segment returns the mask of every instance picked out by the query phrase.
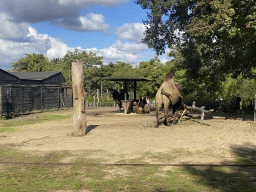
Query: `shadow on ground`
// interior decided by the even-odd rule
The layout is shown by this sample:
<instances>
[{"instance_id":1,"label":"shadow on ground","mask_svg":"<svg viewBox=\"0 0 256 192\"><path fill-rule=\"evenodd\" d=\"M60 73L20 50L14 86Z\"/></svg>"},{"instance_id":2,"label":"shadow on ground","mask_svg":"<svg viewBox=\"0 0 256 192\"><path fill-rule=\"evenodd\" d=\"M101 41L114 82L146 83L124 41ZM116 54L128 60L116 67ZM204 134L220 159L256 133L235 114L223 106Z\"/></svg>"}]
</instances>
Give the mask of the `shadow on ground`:
<instances>
[{"instance_id":1,"label":"shadow on ground","mask_svg":"<svg viewBox=\"0 0 256 192\"><path fill-rule=\"evenodd\" d=\"M232 162L223 162L223 164L229 164L230 166L222 165L224 166L210 166L184 167L183 169L198 177L197 182L199 183L203 183L214 189L221 191L256 191L256 146L249 143L247 143L242 146L236 145L231 146L232 153L236 156L236 161ZM230 165L232 164L235 166Z\"/></svg>"},{"instance_id":2,"label":"shadow on ground","mask_svg":"<svg viewBox=\"0 0 256 192\"><path fill-rule=\"evenodd\" d=\"M90 132L90 131L94 129L99 125L92 125L88 126L86 130L86 134Z\"/></svg>"}]
</instances>

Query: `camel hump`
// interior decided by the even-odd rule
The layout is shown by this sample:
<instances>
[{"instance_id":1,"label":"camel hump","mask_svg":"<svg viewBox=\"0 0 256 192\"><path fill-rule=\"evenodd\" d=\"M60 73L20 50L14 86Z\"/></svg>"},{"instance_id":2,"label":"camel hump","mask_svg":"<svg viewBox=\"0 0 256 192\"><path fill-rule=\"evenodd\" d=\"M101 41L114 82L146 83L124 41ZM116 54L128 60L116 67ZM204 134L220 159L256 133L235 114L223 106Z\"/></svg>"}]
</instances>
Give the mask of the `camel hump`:
<instances>
[{"instance_id":1,"label":"camel hump","mask_svg":"<svg viewBox=\"0 0 256 192\"><path fill-rule=\"evenodd\" d=\"M173 79L173 74L169 72L169 73L166 74L164 81L167 81Z\"/></svg>"}]
</instances>

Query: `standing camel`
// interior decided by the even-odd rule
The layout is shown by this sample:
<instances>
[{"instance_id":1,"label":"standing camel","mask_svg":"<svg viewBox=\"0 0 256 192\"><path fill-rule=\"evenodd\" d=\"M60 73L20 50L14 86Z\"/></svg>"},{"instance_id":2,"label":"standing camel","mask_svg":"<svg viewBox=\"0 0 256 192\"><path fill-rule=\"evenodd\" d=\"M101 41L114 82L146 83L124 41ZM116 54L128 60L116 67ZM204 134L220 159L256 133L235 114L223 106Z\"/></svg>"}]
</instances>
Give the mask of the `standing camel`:
<instances>
[{"instance_id":1,"label":"standing camel","mask_svg":"<svg viewBox=\"0 0 256 192\"><path fill-rule=\"evenodd\" d=\"M157 128L159 125L159 110L162 105L164 105L164 116L166 125L170 125L169 121L168 120L168 112L170 104L172 104L173 110L173 122L175 125L176 121L176 117L175 112L180 106L182 101L182 97L180 94L180 90L182 89L179 83L173 81L173 74L169 73L167 73L165 77L164 81L160 87L156 94L155 100L156 114L156 122L155 127Z\"/></svg>"}]
</instances>

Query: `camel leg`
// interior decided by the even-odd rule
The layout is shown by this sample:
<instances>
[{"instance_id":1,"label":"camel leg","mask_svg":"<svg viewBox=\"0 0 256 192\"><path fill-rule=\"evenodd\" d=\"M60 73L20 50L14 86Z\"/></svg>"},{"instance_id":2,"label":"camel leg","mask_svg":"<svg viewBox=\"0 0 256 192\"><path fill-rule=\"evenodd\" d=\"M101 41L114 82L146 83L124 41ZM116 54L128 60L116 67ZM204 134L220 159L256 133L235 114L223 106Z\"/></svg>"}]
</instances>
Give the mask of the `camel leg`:
<instances>
[{"instance_id":1,"label":"camel leg","mask_svg":"<svg viewBox=\"0 0 256 192\"><path fill-rule=\"evenodd\" d=\"M159 105L156 104L155 106L156 108L156 117L155 128L158 128L159 124Z\"/></svg>"},{"instance_id":2,"label":"camel leg","mask_svg":"<svg viewBox=\"0 0 256 192\"><path fill-rule=\"evenodd\" d=\"M119 104L119 114L121 111L121 104Z\"/></svg>"},{"instance_id":3,"label":"camel leg","mask_svg":"<svg viewBox=\"0 0 256 192\"><path fill-rule=\"evenodd\" d=\"M164 121L166 122L166 126L169 126L170 124L168 120L168 117L169 105L166 105L165 103L164 108L164 116L165 120Z\"/></svg>"},{"instance_id":4,"label":"camel leg","mask_svg":"<svg viewBox=\"0 0 256 192\"><path fill-rule=\"evenodd\" d=\"M176 122L177 116L177 114L178 113L174 112L173 117L173 124L174 124L178 123Z\"/></svg>"}]
</instances>

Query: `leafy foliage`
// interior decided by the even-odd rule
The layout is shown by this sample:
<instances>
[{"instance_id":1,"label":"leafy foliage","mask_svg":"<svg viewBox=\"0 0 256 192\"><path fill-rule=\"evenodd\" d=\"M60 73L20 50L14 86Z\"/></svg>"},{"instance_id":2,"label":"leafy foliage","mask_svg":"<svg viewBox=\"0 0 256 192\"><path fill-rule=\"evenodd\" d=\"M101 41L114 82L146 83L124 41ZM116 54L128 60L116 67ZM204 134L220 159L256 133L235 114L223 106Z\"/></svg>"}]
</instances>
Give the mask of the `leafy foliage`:
<instances>
[{"instance_id":1,"label":"leafy foliage","mask_svg":"<svg viewBox=\"0 0 256 192\"><path fill-rule=\"evenodd\" d=\"M147 20L143 21L146 27L145 38L141 41L147 44L149 48L153 48L157 54L163 54L166 48L175 46L180 48L189 63L184 66L188 69L187 74L187 78L207 78L208 74L212 73L209 78L213 77L215 73L219 73L226 75L232 72L235 77L241 74L246 77L251 76L251 69L256 66L256 59L255 55L256 47L256 2L253 0L200 0L202 1L190 0L136 0L135 2L145 9L149 9ZM221 79L223 79L221 74Z\"/></svg>"},{"instance_id":2,"label":"leafy foliage","mask_svg":"<svg viewBox=\"0 0 256 192\"><path fill-rule=\"evenodd\" d=\"M145 82L138 82L138 89L140 93L141 96L145 96L154 97L156 92L159 88L162 83L165 76L164 67L164 66L156 56L155 58L145 62L140 62L139 67L139 76L152 80L154 80L155 81Z\"/></svg>"},{"instance_id":3,"label":"leafy foliage","mask_svg":"<svg viewBox=\"0 0 256 192\"><path fill-rule=\"evenodd\" d=\"M92 67L95 66L100 66L102 65L102 61L101 61L103 57L96 56L96 54L92 52L89 53L89 55L86 51L82 51L80 54L79 52L76 48L74 52L67 52L67 54L58 62L57 63L56 69L59 69L63 74L67 80L67 85L72 85L71 64L74 60L79 60L83 62L83 66L87 69Z\"/></svg>"},{"instance_id":4,"label":"leafy foliage","mask_svg":"<svg viewBox=\"0 0 256 192\"><path fill-rule=\"evenodd\" d=\"M193 36L197 37L201 40L206 40L212 37L219 40L224 44L236 46L241 47L255 47L256 35L256 2L253 0L205 0L201 1L198 1L193 11L195 16L192 20L190 24L185 27Z\"/></svg>"},{"instance_id":5,"label":"leafy foliage","mask_svg":"<svg viewBox=\"0 0 256 192\"><path fill-rule=\"evenodd\" d=\"M143 21L146 27L145 38L141 41L147 44L149 48L153 48L156 51L157 55L165 53L166 44L168 47L172 47L173 45L182 43L184 40L188 38L186 33L183 32L184 26L188 25L194 16L191 12L195 7L196 0L136 0L135 3L139 5L144 9L149 9L148 16L147 20Z\"/></svg>"},{"instance_id":6,"label":"leafy foliage","mask_svg":"<svg viewBox=\"0 0 256 192\"><path fill-rule=\"evenodd\" d=\"M17 61L18 62L12 63L12 67L14 67L13 71L20 71L37 72L50 71L53 69L53 65L47 59L43 54L37 54L34 53L30 54L25 54L26 56L26 58L22 58Z\"/></svg>"}]
</instances>

